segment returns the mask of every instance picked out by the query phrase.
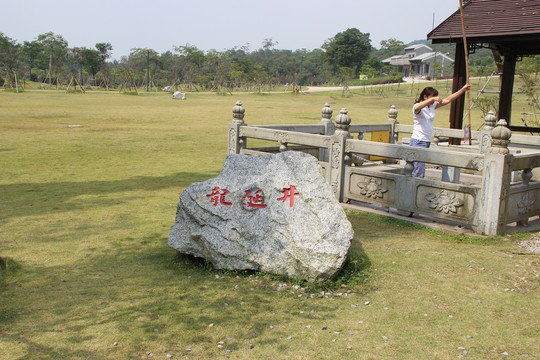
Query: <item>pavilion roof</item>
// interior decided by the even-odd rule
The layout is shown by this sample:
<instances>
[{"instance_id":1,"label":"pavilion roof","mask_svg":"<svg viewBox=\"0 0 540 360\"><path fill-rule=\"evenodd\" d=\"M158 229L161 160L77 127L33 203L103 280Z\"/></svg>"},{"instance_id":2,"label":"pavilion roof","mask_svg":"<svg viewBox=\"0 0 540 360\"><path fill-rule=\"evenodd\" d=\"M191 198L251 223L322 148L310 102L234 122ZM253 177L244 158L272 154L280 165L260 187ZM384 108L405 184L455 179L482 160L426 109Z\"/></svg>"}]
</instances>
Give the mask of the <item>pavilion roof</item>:
<instances>
[{"instance_id":1,"label":"pavilion roof","mask_svg":"<svg viewBox=\"0 0 540 360\"><path fill-rule=\"evenodd\" d=\"M501 43L508 47L517 48L520 53L540 54L540 0L471 0L463 6L463 10L466 33L468 43ZM436 43L453 43L462 41L462 27L460 9L456 11L428 34L427 38Z\"/></svg>"}]
</instances>

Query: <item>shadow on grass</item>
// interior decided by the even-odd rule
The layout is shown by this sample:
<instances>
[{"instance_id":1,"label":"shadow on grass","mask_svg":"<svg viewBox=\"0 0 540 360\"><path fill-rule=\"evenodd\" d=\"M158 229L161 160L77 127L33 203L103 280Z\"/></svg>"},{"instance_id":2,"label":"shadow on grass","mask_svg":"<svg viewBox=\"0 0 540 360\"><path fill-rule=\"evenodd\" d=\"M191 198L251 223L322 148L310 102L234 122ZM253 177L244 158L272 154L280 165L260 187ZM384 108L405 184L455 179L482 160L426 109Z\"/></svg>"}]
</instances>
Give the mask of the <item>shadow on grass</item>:
<instances>
[{"instance_id":1,"label":"shadow on grass","mask_svg":"<svg viewBox=\"0 0 540 360\"><path fill-rule=\"evenodd\" d=\"M356 292L368 291L364 284L371 263L360 242L361 233L356 227L372 219L355 219L355 234L345 266L335 279L324 283L312 284L252 271L228 271L216 270L205 260L181 254L167 247L167 239L159 233L134 234L130 237L111 240L101 246L96 244L84 259L57 265L31 266L27 263L8 265L6 275L0 285L0 294L10 300L0 311L0 325L8 342L19 343L23 333L25 352L44 358L98 358L104 354L111 356L115 349L105 350L101 344L89 351L83 344L95 344L104 339L101 333L105 328L112 344L119 335L135 357L144 352L139 345L154 340L166 344L176 343L181 333L182 343L212 343L216 341L215 334L209 330L209 323L224 328L233 336L252 342L263 336L271 342L279 334L269 326L297 321L298 317L314 320L322 318L328 320L337 316L334 304L323 299L310 299L309 295L321 290L342 291L342 284ZM131 179L114 184L116 188L125 190L148 189L186 185L194 180L185 174L176 174L167 177ZM297 283L306 288L301 295L278 291L274 283L285 280L291 285ZM42 342L52 330L55 334L56 342L50 345ZM95 190L84 188L64 196L73 196ZM303 316L298 313L306 308L315 309L316 319L307 311ZM111 182L93 183L96 189L108 187ZM77 187L78 183L54 184L56 190L62 186ZM194 178L203 175L191 174Z\"/></svg>"},{"instance_id":2,"label":"shadow on grass","mask_svg":"<svg viewBox=\"0 0 540 360\"><path fill-rule=\"evenodd\" d=\"M99 329L116 329L111 333L130 334L124 344L137 349L138 343L154 339L163 342L176 342L179 333L183 334L183 342L190 343L216 341L208 330L209 324L227 328L233 336L252 341L264 335L274 338L270 325L285 323L298 316L300 307L307 306L326 319L336 317L334 306L322 299L309 299L278 291L274 285L276 278L272 275L250 271L228 271L216 270L205 260L181 254L165 246L167 239L157 234L122 239L107 249L96 249L91 256L75 264L53 266L23 267L22 271L12 272L5 283L0 285L0 291L12 300L0 312L0 323L6 330L6 341L18 342L22 330L27 340L24 344L29 351L45 358L96 357L96 353L83 353L81 343L94 343L100 339ZM369 261L360 244L356 244L342 272L331 282L317 285L318 289L331 287L337 289L343 284L352 285L351 281L364 278ZM54 329L59 329L58 340L52 347L41 345L39 339ZM16 287L19 281L23 287Z\"/></svg>"},{"instance_id":3,"label":"shadow on grass","mask_svg":"<svg viewBox=\"0 0 540 360\"><path fill-rule=\"evenodd\" d=\"M182 189L197 181L203 181L217 176L217 173L186 173L182 172L164 176L138 176L120 180L104 181L83 181L36 183L27 183L0 185L0 191L3 195L2 207L3 211L2 217L9 218L46 214L52 212L62 212L121 204L130 199L118 197L112 197L113 194L134 191L153 191L168 188L175 188ZM76 199L81 196L95 196L91 198Z\"/></svg>"},{"instance_id":4,"label":"shadow on grass","mask_svg":"<svg viewBox=\"0 0 540 360\"><path fill-rule=\"evenodd\" d=\"M382 239L390 235L389 233L381 229L399 229L400 234L413 234L418 232L431 235L436 237L454 242L463 243L484 245L500 243L504 241L504 237L496 235L490 236L471 235L448 232L441 230L431 228L420 224L416 224L408 221L385 216L361 212L353 210L347 210L348 217L355 229L355 233L362 232L362 241L370 241Z\"/></svg>"}]
</instances>

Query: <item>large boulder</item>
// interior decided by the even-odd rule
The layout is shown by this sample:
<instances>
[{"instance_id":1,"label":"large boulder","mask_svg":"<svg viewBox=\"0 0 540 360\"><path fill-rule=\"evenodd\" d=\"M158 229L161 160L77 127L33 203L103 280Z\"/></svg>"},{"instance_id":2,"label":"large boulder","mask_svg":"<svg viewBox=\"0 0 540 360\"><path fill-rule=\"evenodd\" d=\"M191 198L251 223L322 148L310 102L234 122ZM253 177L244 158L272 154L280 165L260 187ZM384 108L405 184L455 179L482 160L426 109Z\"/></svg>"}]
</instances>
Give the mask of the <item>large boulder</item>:
<instances>
[{"instance_id":1,"label":"large boulder","mask_svg":"<svg viewBox=\"0 0 540 360\"><path fill-rule=\"evenodd\" d=\"M228 155L219 176L204 182L194 183L182 192L177 209L175 224L171 228L168 245L182 253L204 258L219 269L256 270L314 281L320 281L334 277L343 266L353 235L352 227L339 203L319 172L317 160L310 155L299 152L288 151L274 155L257 156L241 155Z\"/></svg>"}]
</instances>

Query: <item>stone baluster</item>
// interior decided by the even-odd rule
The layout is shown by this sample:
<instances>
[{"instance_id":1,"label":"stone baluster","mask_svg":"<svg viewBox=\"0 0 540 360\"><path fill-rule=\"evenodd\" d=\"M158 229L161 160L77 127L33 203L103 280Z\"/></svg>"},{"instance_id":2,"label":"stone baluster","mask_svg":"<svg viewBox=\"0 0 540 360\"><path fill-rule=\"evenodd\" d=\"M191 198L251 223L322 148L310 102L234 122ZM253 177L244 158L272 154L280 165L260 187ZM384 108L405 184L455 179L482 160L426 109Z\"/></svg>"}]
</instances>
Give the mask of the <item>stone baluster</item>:
<instances>
[{"instance_id":1,"label":"stone baluster","mask_svg":"<svg viewBox=\"0 0 540 360\"><path fill-rule=\"evenodd\" d=\"M493 111L491 109L486 116L484 124L484 128L491 131L495 126L496 124L496 118Z\"/></svg>"},{"instance_id":2,"label":"stone baluster","mask_svg":"<svg viewBox=\"0 0 540 360\"><path fill-rule=\"evenodd\" d=\"M332 136L335 132L335 126L331 119L332 117L333 111L331 108L329 103L325 103L325 104L322 110L322 116L320 124L324 126L324 135ZM321 148L319 151L319 161L329 162L329 150Z\"/></svg>"},{"instance_id":3,"label":"stone baluster","mask_svg":"<svg viewBox=\"0 0 540 360\"><path fill-rule=\"evenodd\" d=\"M492 143L489 152L492 153L505 154L503 155L509 154L508 146L510 143L511 131L507 128L507 124L506 120L502 119L497 123L497 126L491 132Z\"/></svg>"},{"instance_id":4,"label":"stone baluster","mask_svg":"<svg viewBox=\"0 0 540 360\"><path fill-rule=\"evenodd\" d=\"M346 109L341 109L340 114L335 118L336 125L336 129L329 147L329 171L328 176L330 185L336 197L340 202L344 201L343 193L344 187L344 176L346 164L350 161L350 157L345 152L346 142L349 137L350 139L349 130L351 119Z\"/></svg>"},{"instance_id":5,"label":"stone baluster","mask_svg":"<svg viewBox=\"0 0 540 360\"><path fill-rule=\"evenodd\" d=\"M351 121L351 117L348 114L347 109L343 108L340 110L340 114L336 118L336 135L340 137L347 138L351 138L349 131ZM351 165L351 159L349 154L345 152L344 159L345 165Z\"/></svg>"},{"instance_id":6,"label":"stone baluster","mask_svg":"<svg viewBox=\"0 0 540 360\"><path fill-rule=\"evenodd\" d=\"M496 124L496 118L493 111L490 110L486 116L485 115L484 127L480 135L480 152L485 154L490 151L491 145L491 133Z\"/></svg>"},{"instance_id":7,"label":"stone baluster","mask_svg":"<svg viewBox=\"0 0 540 360\"><path fill-rule=\"evenodd\" d=\"M408 160L407 159L404 168L404 175L408 176L412 176L412 173L414 169L414 161Z\"/></svg>"},{"instance_id":8,"label":"stone baluster","mask_svg":"<svg viewBox=\"0 0 540 360\"><path fill-rule=\"evenodd\" d=\"M524 185L528 186L531 178L532 178L533 174L532 173L532 169L528 168L530 169L525 169L523 170L521 175L522 177L522 181L523 185Z\"/></svg>"},{"instance_id":9,"label":"stone baluster","mask_svg":"<svg viewBox=\"0 0 540 360\"><path fill-rule=\"evenodd\" d=\"M396 130L396 125L400 123L397 120L398 112L395 106L396 105L391 105L390 109L388 111L388 116L387 123L391 125L391 128L389 136L389 143L396 144L398 143L399 134ZM395 159L387 158L387 159L383 161L387 164L396 164L398 161Z\"/></svg>"},{"instance_id":10,"label":"stone baluster","mask_svg":"<svg viewBox=\"0 0 540 360\"><path fill-rule=\"evenodd\" d=\"M324 135L333 135L335 131L335 126L332 121L332 117L333 111L331 108L329 103L325 103L325 104L321 112L322 112L322 118L320 124L324 125L325 126L325 130Z\"/></svg>"},{"instance_id":11,"label":"stone baluster","mask_svg":"<svg viewBox=\"0 0 540 360\"><path fill-rule=\"evenodd\" d=\"M506 126L506 121L501 119L496 127L491 130L491 145L488 152L485 154L482 172L482 180L481 191L478 198L478 206L474 223L474 227L477 232L489 235L500 235L505 233L508 206L511 178L511 165L513 157L509 152L508 147L510 142L511 132Z\"/></svg>"},{"instance_id":12,"label":"stone baluster","mask_svg":"<svg viewBox=\"0 0 540 360\"><path fill-rule=\"evenodd\" d=\"M343 108L342 108L339 115L337 116L335 120L336 124L336 129L335 134L341 137L349 137L349 130L351 121L351 117L348 114L348 113L347 109Z\"/></svg>"},{"instance_id":13,"label":"stone baluster","mask_svg":"<svg viewBox=\"0 0 540 360\"><path fill-rule=\"evenodd\" d=\"M242 105L242 101L237 101L235 105L232 110L233 112L233 120L229 127L228 154L239 154L246 146L246 139L239 135L241 126L245 126L247 125L244 121L245 110Z\"/></svg>"},{"instance_id":14,"label":"stone baluster","mask_svg":"<svg viewBox=\"0 0 540 360\"><path fill-rule=\"evenodd\" d=\"M389 141L390 139L390 143L394 143L394 144L398 142L399 133L395 130L396 124L399 124L397 120L398 112L395 106L393 104L388 111L388 118L387 123L391 124L391 129L390 136Z\"/></svg>"}]
</instances>

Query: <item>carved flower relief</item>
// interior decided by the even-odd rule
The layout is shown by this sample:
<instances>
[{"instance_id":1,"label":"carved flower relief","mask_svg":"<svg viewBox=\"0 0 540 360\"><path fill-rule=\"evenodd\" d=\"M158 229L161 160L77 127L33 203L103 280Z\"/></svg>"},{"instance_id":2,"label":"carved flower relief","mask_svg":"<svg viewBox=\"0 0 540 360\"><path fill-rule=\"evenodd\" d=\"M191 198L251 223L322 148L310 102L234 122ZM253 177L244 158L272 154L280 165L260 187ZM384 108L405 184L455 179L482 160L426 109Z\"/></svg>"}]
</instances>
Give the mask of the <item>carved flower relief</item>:
<instances>
[{"instance_id":1,"label":"carved flower relief","mask_svg":"<svg viewBox=\"0 0 540 360\"><path fill-rule=\"evenodd\" d=\"M445 190L440 190L434 193L430 193L425 196L426 200L430 202L430 208L435 210L439 212L444 212L446 215L450 212L457 213L457 207L463 206L464 202L461 200L456 198L456 193Z\"/></svg>"},{"instance_id":2,"label":"carved flower relief","mask_svg":"<svg viewBox=\"0 0 540 360\"><path fill-rule=\"evenodd\" d=\"M532 210L535 202L535 199L534 194L530 192L526 192L521 195L521 199L517 202L518 210L519 214L522 215L526 214Z\"/></svg>"},{"instance_id":3,"label":"carved flower relief","mask_svg":"<svg viewBox=\"0 0 540 360\"><path fill-rule=\"evenodd\" d=\"M382 180L371 177L369 178L365 177L363 182L358 184L358 186L361 190L360 193L366 197L375 199L379 198L383 198L383 194L389 190L382 186Z\"/></svg>"}]
</instances>

